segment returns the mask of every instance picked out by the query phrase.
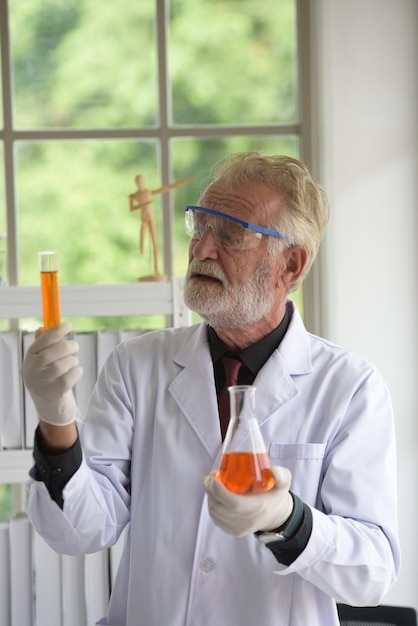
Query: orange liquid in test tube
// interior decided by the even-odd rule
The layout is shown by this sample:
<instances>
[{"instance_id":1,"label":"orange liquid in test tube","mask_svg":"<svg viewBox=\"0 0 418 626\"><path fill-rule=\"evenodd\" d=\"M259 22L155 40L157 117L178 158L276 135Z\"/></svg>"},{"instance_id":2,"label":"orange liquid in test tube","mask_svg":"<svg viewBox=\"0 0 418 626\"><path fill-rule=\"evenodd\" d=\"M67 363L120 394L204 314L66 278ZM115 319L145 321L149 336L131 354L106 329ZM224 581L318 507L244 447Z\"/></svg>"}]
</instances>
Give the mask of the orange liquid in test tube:
<instances>
[{"instance_id":1,"label":"orange liquid in test tube","mask_svg":"<svg viewBox=\"0 0 418 626\"><path fill-rule=\"evenodd\" d=\"M57 260L56 252L39 252L41 287L41 292L43 315L43 323L45 330L60 323L61 319L60 297Z\"/></svg>"}]
</instances>

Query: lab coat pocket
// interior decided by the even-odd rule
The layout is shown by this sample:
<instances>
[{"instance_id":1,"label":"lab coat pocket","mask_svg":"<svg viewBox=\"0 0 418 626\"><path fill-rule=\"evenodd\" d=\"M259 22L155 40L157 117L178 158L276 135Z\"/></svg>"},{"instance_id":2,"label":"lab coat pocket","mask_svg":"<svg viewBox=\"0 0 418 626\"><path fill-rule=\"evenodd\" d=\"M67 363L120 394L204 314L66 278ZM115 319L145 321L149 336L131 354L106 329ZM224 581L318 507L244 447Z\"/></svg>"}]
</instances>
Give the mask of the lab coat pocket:
<instances>
[{"instance_id":1,"label":"lab coat pocket","mask_svg":"<svg viewBox=\"0 0 418 626\"><path fill-rule=\"evenodd\" d=\"M269 446L269 456L272 464L287 467L292 473L292 478L291 489L304 501L308 504L315 505L317 495L322 475L322 471L326 445L321 443L311 443L291 444L271 443Z\"/></svg>"}]
</instances>

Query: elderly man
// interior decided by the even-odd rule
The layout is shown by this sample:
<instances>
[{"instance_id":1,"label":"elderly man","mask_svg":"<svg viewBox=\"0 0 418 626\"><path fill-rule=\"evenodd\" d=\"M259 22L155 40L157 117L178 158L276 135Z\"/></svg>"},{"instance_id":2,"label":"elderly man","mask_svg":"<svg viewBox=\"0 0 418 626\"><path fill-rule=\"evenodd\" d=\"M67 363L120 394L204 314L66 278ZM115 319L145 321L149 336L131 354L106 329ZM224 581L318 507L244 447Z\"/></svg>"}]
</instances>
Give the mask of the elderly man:
<instances>
[{"instance_id":1,"label":"elderly man","mask_svg":"<svg viewBox=\"0 0 418 626\"><path fill-rule=\"evenodd\" d=\"M129 523L129 529L107 616L99 623L120 626L337 626L336 603L377 605L397 578L399 567L396 502L395 445L391 400L377 369L363 359L307 332L289 294L302 282L315 258L329 214L328 198L302 163L289 157L244 153L225 159L198 204L185 207L186 229L191 237L185 292L185 303L205 320L189 328L167 329L143 335L119 345L106 362L93 392L79 436L77 425L78 410L71 389L80 376L75 342L62 339L70 327L66 323L39 334L22 367L22 376L37 406L40 422L36 437L27 511L36 528L56 551L79 555L111 546ZM224 358L237 362L237 383L257 386L257 417L273 468L275 486L267 493L238 495L227 490L216 476L225 428L220 419L218 401L225 383Z\"/></svg>"}]
</instances>

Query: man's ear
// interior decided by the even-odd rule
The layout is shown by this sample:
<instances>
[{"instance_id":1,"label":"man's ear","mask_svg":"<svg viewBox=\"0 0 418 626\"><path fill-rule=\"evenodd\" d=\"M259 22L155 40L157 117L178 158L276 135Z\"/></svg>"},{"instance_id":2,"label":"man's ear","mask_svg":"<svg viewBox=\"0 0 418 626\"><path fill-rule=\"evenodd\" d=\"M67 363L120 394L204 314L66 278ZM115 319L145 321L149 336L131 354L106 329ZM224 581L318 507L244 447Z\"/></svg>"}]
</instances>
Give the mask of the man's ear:
<instances>
[{"instance_id":1,"label":"man's ear","mask_svg":"<svg viewBox=\"0 0 418 626\"><path fill-rule=\"evenodd\" d=\"M284 259L284 267L281 276L282 283L287 289L296 282L298 281L305 268L308 261L308 253L306 248L302 245L294 245L284 251L283 255Z\"/></svg>"}]
</instances>

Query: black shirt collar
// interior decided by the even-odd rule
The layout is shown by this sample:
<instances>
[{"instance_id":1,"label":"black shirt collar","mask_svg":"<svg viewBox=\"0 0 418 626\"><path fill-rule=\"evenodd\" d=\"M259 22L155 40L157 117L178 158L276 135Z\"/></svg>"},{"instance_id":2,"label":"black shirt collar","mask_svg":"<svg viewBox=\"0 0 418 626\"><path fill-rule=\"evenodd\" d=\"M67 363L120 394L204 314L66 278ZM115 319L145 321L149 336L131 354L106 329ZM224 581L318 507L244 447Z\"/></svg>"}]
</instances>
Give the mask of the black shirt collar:
<instances>
[{"instance_id":1,"label":"black shirt collar","mask_svg":"<svg viewBox=\"0 0 418 626\"><path fill-rule=\"evenodd\" d=\"M281 342L287 330L290 321L290 317L288 307L286 307L285 314L280 324L274 330L261 340L245 349L240 351L232 351L218 336L212 327L208 325L208 337L212 359L215 365L221 357L226 355L230 356L233 355L243 362L252 373L255 376Z\"/></svg>"}]
</instances>

